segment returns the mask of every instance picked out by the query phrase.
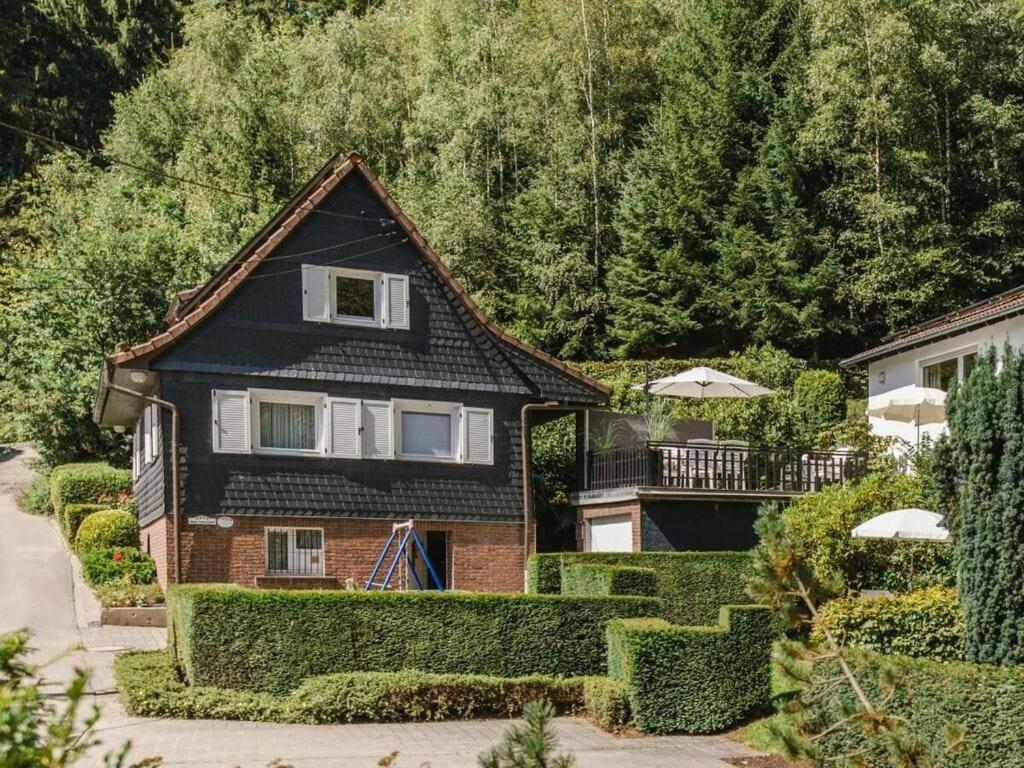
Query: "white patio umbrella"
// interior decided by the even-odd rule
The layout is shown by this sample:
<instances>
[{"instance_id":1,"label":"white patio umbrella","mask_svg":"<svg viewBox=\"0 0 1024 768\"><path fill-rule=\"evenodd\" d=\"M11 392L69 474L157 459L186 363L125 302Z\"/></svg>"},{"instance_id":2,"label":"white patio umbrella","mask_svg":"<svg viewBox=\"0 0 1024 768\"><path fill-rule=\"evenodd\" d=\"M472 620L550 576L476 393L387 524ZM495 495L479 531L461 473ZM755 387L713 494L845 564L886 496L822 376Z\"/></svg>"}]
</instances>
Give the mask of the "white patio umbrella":
<instances>
[{"instance_id":1,"label":"white patio umbrella","mask_svg":"<svg viewBox=\"0 0 1024 768\"><path fill-rule=\"evenodd\" d=\"M771 394L772 390L759 385L705 366L700 366L676 374L651 381L646 384L635 385L634 389L647 391L651 394L675 397L706 398L748 398Z\"/></svg>"},{"instance_id":2,"label":"white patio umbrella","mask_svg":"<svg viewBox=\"0 0 1024 768\"><path fill-rule=\"evenodd\" d=\"M874 539L948 541L950 534L947 528L940 527L943 517L934 512L918 508L907 508L884 513L874 517L854 528L852 532L853 537Z\"/></svg>"},{"instance_id":3,"label":"white patio umbrella","mask_svg":"<svg viewBox=\"0 0 1024 768\"><path fill-rule=\"evenodd\" d=\"M889 420L913 423L917 428L917 442L920 446L920 428L922 424L943 423L946 419L946 393L940 389L909 385L868 398L867 416Z\"/></svg>"}]
</instances>

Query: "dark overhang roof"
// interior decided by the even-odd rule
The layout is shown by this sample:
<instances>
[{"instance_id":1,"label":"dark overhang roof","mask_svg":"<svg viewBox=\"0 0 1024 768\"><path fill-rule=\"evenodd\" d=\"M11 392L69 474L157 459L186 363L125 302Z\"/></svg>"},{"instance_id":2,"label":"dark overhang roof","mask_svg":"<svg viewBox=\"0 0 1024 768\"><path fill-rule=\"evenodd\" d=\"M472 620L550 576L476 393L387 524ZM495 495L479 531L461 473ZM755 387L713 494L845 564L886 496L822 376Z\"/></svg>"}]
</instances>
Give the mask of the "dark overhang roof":
<instances>
[{"instance_id":1,"label":"dark overhang roof","mask_svg":"<svg viewBox=\"0 0 1024 768\"><path fill-rule=\"evenodd\" d=\"M1024 313L1024 285L969 306L926 321L892 335L884 343L841 361L841 367L848 367L869 362L978 328Z\"/></svg>"}]
</instances>

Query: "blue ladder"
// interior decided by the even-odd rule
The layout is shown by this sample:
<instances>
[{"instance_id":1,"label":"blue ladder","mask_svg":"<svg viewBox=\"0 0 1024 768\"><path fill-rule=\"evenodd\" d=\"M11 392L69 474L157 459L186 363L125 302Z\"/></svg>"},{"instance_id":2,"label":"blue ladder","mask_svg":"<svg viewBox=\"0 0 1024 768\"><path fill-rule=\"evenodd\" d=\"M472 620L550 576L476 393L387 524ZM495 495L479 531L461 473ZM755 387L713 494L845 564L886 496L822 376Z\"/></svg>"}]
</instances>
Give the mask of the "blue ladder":
<instances>
[{"instance_id":1,"label":"blue ladder","mask_svg":"<svg viewBox=\"0 0 1024 768\"><path fill-rule=\"evenodd\" d=\"M411 562L413 552L409 546L411 541L426 565L430 581L432 581L435 589L442 590L443 586L423 543L414 528L413 519L403 523L393 524L392 531L380 553L372 570L364 585L365 590L375 589L382 590L391 589L391 580L400 561L405 557ZM382 581L375 581L396 537L399 541L398 548ZM425 589L414 568L408 568L419 590Z\"/></svg>"}]
</instances>

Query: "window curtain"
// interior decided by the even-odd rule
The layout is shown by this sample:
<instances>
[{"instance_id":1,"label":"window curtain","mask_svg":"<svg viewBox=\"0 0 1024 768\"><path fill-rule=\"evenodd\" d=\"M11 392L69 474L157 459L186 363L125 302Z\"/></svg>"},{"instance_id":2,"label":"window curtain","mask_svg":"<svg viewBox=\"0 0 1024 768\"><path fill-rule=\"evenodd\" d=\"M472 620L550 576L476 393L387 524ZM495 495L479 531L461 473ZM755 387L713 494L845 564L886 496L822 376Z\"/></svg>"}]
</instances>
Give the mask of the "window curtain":
<instances>
[{"instance_id":1,"label":"window curtain","mask_svg":"<svg viewBox=\"0 0 1024 768\"><path fill-rule=\"evenodd\" d=\"M301 450L311 450L316 448L315 406L306 404L278 403L261 402L259 406L260 418L260 447Z\"/></svg>"}]
</instances>

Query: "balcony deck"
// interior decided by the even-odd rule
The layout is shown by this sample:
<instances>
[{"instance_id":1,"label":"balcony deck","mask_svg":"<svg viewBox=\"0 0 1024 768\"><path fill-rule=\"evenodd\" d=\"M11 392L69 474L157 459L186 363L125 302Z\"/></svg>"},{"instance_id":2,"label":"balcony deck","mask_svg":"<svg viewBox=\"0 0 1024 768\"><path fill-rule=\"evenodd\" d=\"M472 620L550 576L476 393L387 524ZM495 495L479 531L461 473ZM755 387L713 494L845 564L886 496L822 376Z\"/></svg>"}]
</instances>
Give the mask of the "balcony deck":
<instances>
[{"instance_id":1,"label":"balcony deck","mask_svg":"<svg viewBox=\"0 0 1024 768\"><path fill-rule=\"evenodd\" d=\"M859 478L866 470L866 455L848 450L815 451L792 448L751 448L707 441L685 443L651 442L641 446L588 452L586 479L578 498L596 498L627 489L643 489L652 495L758 497L790 497Z\"/></svg>"}]
</instances>

